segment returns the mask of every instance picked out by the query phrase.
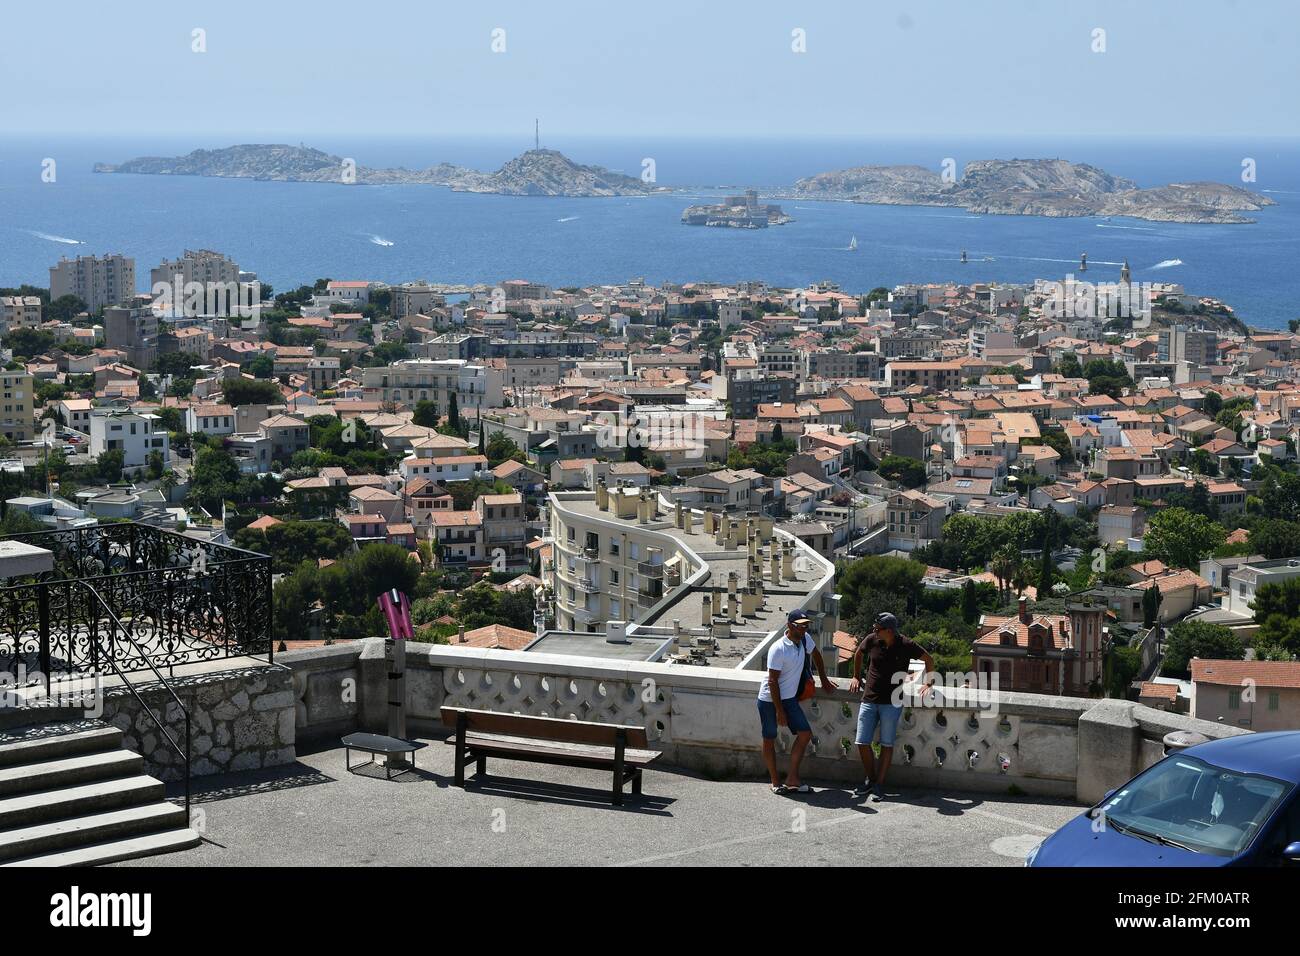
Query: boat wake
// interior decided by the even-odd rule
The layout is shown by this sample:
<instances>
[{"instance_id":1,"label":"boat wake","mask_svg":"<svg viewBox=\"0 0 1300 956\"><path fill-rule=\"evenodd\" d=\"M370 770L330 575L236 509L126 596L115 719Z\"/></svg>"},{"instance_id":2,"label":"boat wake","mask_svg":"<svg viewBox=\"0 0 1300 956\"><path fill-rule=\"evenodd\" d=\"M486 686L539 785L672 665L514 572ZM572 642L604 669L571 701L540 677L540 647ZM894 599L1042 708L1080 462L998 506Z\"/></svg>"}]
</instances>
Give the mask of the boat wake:
<instances>
[{"instance_id":1,"label":"boat wake","mask_svg":"<svg viewBox=\"0 0 1300 956\"><path fill-rule=\"evenodd\" d=\"M1153 270L1163 269L1171 267L1183 265L1185 263L1180 259L1175 258L1164 260L1150 267Z\"/></svg>"},{"instance_id":2,"label":"boat wake","mask_svg":"<svg viewBox=\"0 0 1300 956\"><path fill-rule=\"evenodd\" d=\"M54 235L32 230L24 230L34 237L49 241L65 244L73 245L84 244L83 241L65 237Z\"/></svg>"},{"instance_id":3,"label":"boat wake","mask_svg":"<svg viewBox=\"0 0 1300 956\"><path fill-rule=\"evenodd\" d=\"M558 223L562 223L569 222L579 219L580 217L575 215L575 216L562 217L556 220Z\"/></svg>"},{"instance_id":4,"label":"boat wake","mask_svg":"<svg viewBox=\"0 0 1300 956\"><path fill-rule=\"evenodd\" d=\"M384 247L390 247L394 246L394 242L378 235L371 234L367 236L368 240L373 244Z\"/></svg>"}]
</instances>

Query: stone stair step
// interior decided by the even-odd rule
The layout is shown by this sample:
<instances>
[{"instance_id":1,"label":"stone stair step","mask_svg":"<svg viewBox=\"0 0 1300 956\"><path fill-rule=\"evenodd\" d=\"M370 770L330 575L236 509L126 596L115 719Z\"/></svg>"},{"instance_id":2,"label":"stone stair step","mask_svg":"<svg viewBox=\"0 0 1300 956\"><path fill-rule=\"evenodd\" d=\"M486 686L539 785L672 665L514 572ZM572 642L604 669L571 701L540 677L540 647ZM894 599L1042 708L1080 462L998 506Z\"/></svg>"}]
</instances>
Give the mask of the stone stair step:
<instances>
[{"instance_id":1,"label":"stone stair step","mask_svg":"<svg viewBox=\"0 0 1300 956\"><path fill-rule=\"evenodd\" d=\"M129 751L116 749L95 753L89 753L17 766L0 767L0 796L48 791L89 782L140 775L144 765L142 756Z\"/></svg>"},{"instance_id":2,"label":"stone stair step","mask_svg":"<svg viewBox=\"0 0 1300 956\"><path fill-rule=\"evenodd\" d=\"M137 775L96 781L51 791L47 790L0 798L0 830L24 827L46 822L152 802L162 802L166 789L161 781L147 775Z\"/></svg>"},{"instance_id":3,"label":"stone stair step","mask_svg":"<svg viewBox=\"0 0 1300 956\"><path fill-rule=\"evenodd\" d=\"M78 755L120 749L123 737L122 732L116 727L104 725L96 728L71 732L24 737L20 739L6 740L0 737L0 768L51 760Z\"/></svg>"},{"instance_id":4,"label":"stone stair step","mask_svg":"<svg viewBox=\"0 0 1300 956\"><path fill-rule=\"evenodd\" d=\"M62 851L11 860L0 864L6 867L27 866L60 867L100 865L129 859L188 849L196 846L202 841L197 832L187 827L118 840L99 843Z\"/></svg>"},{"instance_id":5,"label":"stone stair step","mask_svg":"<svg viewBox=\"0 0 1300 956\"><path fill-rule=\"evenodd\" d=\"M17 859L76 849L89 844L109 842L171 830L185 829L186 823L184 808L168 802L160 802L127 807L0 832L0 861Z\"/></svg>"}]
</instances>

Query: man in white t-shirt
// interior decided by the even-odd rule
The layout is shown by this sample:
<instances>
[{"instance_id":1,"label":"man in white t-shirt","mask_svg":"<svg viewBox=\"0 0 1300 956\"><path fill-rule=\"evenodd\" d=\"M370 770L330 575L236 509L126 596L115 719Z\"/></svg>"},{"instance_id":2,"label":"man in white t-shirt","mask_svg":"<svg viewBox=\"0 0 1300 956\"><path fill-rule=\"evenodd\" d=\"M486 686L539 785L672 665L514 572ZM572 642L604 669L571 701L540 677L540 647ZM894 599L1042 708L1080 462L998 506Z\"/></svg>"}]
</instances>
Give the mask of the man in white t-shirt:
<instances>
[{"instance_id":1,"label":"man in white t-shirt","mask_svg":"<svg viewBox=\"0 0 1300 956\"><path fill-rule=\"evenodd\" d=\"M773 793L809 792L808 786L799 781L799 767L805 750L812 736L810 724L803 712L798 699L805 674L811 674L811 667L815 665L823 692L829 696L836 690L836 684L827 674L822 656L815 643L806 633L811 618L802 608L789 612L786 635L774 643L767 655L768 678L760 685L757 704L762 728L764 761L768 769ZM787 726L795 736L790 767L785 784L781 783L777 766L775 744L779 726Z\"/></svg>"}]
</instances>

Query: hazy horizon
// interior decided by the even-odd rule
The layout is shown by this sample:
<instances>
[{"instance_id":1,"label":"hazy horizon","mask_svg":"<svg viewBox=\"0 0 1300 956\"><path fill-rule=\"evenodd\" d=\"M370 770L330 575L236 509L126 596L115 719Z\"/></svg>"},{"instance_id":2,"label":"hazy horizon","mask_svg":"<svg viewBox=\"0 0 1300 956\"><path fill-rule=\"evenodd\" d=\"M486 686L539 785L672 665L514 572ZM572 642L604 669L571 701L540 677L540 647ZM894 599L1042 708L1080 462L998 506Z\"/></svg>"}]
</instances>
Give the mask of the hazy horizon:
<instances>
[{"instance_id":1,"label":"hazy horizon","mask_svg":"<svg viewBox=\"0 0 1300 956\"><path fill-rule=\"evenodd\" d=\"M1292 138L1300 134L1293 106L1300 68L1290 46L1300 24L1300 6L1279 2L1101 0L1084 8L1019 0L976 6L958 0L803 8L761 0L738 12L669 0L650 7L612 7L588 1L546 6L504 3L485 11L396 2L356 6L332 0L302 6L254 4L239 0L203 10L144 0L128 10L73 0L52 17L47 9L13 5L0 10L0 30L10 41L0 62L8 135L171 136L246 142L307 141L323 135L503 137L530 144L534 118L541 118L544 137L695 137L719 139L838 137L1139 137Z\"/></svg>"}]
</instances>

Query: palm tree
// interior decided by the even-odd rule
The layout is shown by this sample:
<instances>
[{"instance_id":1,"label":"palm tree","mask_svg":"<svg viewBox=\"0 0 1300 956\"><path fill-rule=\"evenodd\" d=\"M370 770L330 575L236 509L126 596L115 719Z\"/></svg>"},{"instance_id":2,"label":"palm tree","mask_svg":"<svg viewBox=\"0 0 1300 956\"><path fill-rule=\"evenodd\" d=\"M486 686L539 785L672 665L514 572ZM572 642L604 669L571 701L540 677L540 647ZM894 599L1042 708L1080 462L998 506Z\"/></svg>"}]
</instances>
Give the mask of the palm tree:
<instances>
[{"instance_id":1,"label":"palm tree","mask_svg":"<svg viewBox=\"0 0 1300 956\"><path fill-rule=\"evenodd\" d=\"M1009 599L1010 584L1020 564L1019 553L1014 547L1007 545L995 552L990 561L990 570L997 580L1000 596L1005 604Z\"/></svg>"},{"instance_id":2,"label":"palm tree","mask_svg":"<svg viewBox=\"0 0 1300 956\"><path fill-rule=\"evenodd\" d=\"M173 471L169 469L163 473L159 481L159 486L165 497L169 502L171 498L171 492L179 485L179 480Z\"/></svg>"}]
</instances>

